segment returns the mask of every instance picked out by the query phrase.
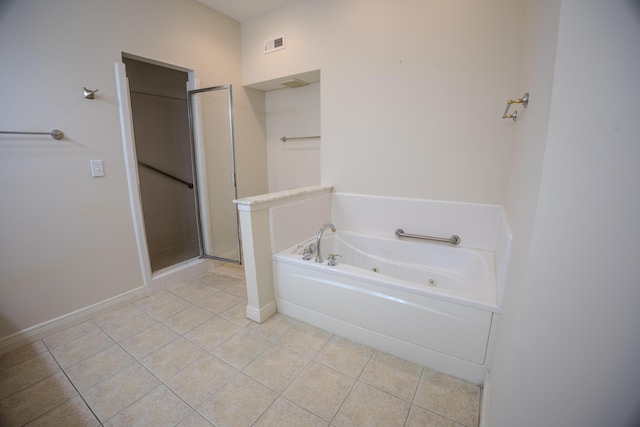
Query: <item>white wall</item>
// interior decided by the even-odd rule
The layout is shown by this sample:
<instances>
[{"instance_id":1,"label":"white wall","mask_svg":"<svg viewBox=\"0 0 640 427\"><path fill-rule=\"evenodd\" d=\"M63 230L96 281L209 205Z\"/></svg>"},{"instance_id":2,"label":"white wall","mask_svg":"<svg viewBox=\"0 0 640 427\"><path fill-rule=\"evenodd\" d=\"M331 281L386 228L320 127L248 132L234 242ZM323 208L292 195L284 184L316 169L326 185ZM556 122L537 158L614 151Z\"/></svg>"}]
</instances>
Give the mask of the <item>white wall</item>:
<instances>
[{"instance_id":1,"label":"white wall","mask_svg":"<svg viewBox=\"0 0 640 427\"><path fill-rule=\"evenodd\" d=\"M517 84L520 63L521 25L524 3L505 0L443 2L366 0L302 0L242 23L243 83L250 84L317 69L321 70L322 159L321 178L323 184L334 185L338 192L501 204L506 186L513 122L501 119L507 99L521 97L525 89ZM265 55L261 48L265 39L285 33L286 49Z\"/></svg>"},{"instance_id":2,"label":"white wall","mask_svg":"<svg viewBox=\"0 0 640 427\"><path fill-rule=\"evenodd\" d=\"M528 45L526 53L546 62L541 72L547 76L554 47L544 22L559 22L547 135L539 128L532 129L542 139L532 140L526 135L518 135L515 145L533 143L529 160L516 154L513 163L530 170L532 180L514 169L507 204L510 221L514 222L514 244L519 237L526 242L514 246L514 263L492 370L488 426L636 426L640 420L640 371L637 366L640 355L640 339L637 331L640 315L637 305L640 300L640 228L637 223L640 216L640 144L640 125L635 104L640 94L637 78L640 73L640 3L631 1L563 0L558 14L558 2L529 1L527 19L535 28L530 28L533 44ZM522 201L524 192L538 193ZM529 75L533 80L547 77ZM541 127L546 119L539 118Z\"/></svg>"},{"instance_id":3,"label":"white wall","mask_svg":"<svg viewBox=\"0 0 640 427\"><path fill-rule=\"evenodd\" d=\"M268 169L269 181L269 192L274 192L320 184L320 139L280 141L283 136L291 137L320 136L321 131L320 108L320 83L314 83L307 86L270 91L265 94L267 133Z\"/></svg>"},{"instance_id":4,"label":"white wall","mask_svg":"<svg viewBox=\"0 0 640 427\"><path fill-rule=\"evenodd\" d=\"M228 83L234 84L239 196L264 193L267 188L264 106L264 94L242 90L240 78L240 24L192 0L139 0L135 2L88 0L8 0L0 4L0 54L3 59L0 83L0 130L48 131L59 127L66 135L65 140L55 141L46 136L34 137L0 135L0 339L39 324L140 287L143 283L135 244L125 169L115 84L114 66L124 52L195 70L202 87ZM89 159L103 159L106 177L91 178ZM94 101L86 100L82 95L83 86L99 90Z\"/></svg>"}]
</instances>

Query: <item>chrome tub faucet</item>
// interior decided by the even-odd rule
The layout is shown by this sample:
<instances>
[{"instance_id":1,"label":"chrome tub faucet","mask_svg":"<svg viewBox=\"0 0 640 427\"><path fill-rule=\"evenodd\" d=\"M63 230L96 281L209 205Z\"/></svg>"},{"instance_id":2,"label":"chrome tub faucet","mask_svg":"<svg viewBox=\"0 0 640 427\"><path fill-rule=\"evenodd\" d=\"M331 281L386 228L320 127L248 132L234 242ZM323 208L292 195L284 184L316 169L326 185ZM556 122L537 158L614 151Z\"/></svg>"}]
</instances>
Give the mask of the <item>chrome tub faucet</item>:
<instances>
[{"instance_id":1,"label":"chrome tub faucet","mask_svg":"<svg viewBox=\"0 0 640 427\"><path fill-rule=\"evenodd\" d=\"M317 263L322 263L323 261L321 254L321 247L320 245L321 239L326 228L331 228L332 232L333 232L337 231L334 225L330 223L324 223L318 232L316 245L317 249L317 255L315 259L316 264Z\"/></svg>"}]
</instances>

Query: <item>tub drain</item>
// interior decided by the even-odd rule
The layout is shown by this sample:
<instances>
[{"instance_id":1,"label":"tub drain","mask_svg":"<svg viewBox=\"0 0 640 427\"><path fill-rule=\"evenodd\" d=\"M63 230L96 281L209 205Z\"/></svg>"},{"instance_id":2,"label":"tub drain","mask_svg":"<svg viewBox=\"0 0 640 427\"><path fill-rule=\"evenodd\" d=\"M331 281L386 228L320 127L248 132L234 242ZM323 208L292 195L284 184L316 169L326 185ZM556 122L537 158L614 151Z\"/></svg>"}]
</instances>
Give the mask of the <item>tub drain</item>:
<instances>
[{"instance_id":1,"label":"tub drain","mask_svg":"<svg viewBox=\"0 0 640 427\"><path fill-rule=\"evenodd\" d=\"M428 284L431 286L436 286L437 284L437 280L434 278L432 277L428 279Z\"/></svg>"},{"instance_id":2,"label":"tub drain","mask_svg":"<svg viewBox=\"0 0 640 427\"><path fill-rule=\"evenodd\" d=\"M378 273L379 271L378 267L373 267L372 270L373 272Z\"/></svg>"}]
</instances>

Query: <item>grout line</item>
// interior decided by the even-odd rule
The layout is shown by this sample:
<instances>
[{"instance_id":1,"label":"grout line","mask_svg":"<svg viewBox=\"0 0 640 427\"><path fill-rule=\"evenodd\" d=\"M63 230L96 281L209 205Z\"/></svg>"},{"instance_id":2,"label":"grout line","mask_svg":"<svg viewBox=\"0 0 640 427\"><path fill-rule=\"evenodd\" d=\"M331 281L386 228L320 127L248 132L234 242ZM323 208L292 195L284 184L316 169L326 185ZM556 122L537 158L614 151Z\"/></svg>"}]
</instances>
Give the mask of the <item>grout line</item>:
<instances>
[{"instance_id":1,"label":"grout line","mask_svg":"<svg viewBox=\"0 0 640 427\"><path fill-rule=\"evenodd\" d=\"M61 371L67 379L83 402L93 415L100 426L104 425L99 418L80 391L68 375L66 371L62 367L49 348L42 339L43 344ZM30 422L41 417L57 408L63 404L70 401L72 399L69 399L47 412L34 419L29 421ZM79 361L75 363L82 362Z\"/></svg>"},{"instance_id":2,"label":"grout line","mask_svg":"<svg viewBox=\"0 0 640 427\"><path fill-rule=\"evenodd\" d=\"M339 406L338 409L328 424L332 425L332 424L351 394L358 383L360 382L369 385L363 381L360 381L360 379L373 358L374 354L377 351L371 348L371 354L362 369L358 376L355 380L349 391L342 402ZM371 347L366 346L365 347L369 348Z\"/></svg>"}]
</instances>

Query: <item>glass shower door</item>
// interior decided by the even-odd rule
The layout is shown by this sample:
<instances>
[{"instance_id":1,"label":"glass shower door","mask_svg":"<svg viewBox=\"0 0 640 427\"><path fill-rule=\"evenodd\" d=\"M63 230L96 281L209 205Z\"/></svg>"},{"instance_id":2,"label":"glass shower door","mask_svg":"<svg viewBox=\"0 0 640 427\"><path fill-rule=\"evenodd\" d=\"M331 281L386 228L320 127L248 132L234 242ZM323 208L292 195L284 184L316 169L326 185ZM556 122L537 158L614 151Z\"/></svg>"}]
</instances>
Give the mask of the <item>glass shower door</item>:
<instances>
[{"instance_id":1,"label":"glass shower door","mask_svg":"<svg viewBox=\"0 0 640 427\"><path fill-rule=\"evenodd\" d=\"M193 157L197 195L197 208L199 225L201 253L203 257L241 264L241 249L237 210L233 200L237 198L233 123L232 92L231 84L188 91L188 103Z\"/></svg>"}]
</instances>

